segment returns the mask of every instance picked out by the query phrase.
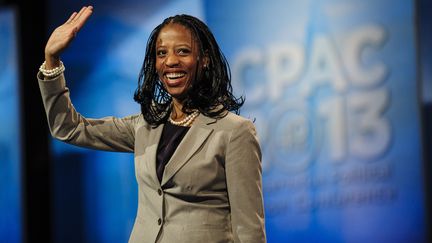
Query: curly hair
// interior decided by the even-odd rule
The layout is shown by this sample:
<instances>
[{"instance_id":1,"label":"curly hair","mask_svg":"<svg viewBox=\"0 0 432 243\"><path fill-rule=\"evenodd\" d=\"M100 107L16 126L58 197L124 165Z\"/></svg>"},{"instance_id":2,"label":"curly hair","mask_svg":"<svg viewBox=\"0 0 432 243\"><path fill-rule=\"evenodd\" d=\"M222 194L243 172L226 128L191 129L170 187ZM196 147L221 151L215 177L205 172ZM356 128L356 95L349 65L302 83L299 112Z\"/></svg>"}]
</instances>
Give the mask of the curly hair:
<instances>
[{"instance_id":1,"label":"curly hair","mask_svg":"<svg viewBox=\"0 0 432 243\"><path fill-rule=\"evenodd\" d=\"M232 111L239 115L239 109L243 105L245 100L242 96L237 98L232 94L231 75L229 65L225 57L219 47L210 29L200 20L192 16L183 14L167 18L153 30L148 39L144 61L139 75L138 86L134 95L134 100L141 105L141 111L145 120L150 124L156 126L166 122L170 114L171 108L172 98L163 85L159 78L156 68L156 42L161 29L165 26L171 23L177 23L189 29L199 46L199 57L204 57L208 58L208 62L204 70L196 70L196 80L192 80L191 85L188 90L183 101L183 112L189 113L193 110L197 110L204 115L215 118L223 117L226 111ZM202 58L197 59L198 64Z\"/></svg>"}]
</instances>

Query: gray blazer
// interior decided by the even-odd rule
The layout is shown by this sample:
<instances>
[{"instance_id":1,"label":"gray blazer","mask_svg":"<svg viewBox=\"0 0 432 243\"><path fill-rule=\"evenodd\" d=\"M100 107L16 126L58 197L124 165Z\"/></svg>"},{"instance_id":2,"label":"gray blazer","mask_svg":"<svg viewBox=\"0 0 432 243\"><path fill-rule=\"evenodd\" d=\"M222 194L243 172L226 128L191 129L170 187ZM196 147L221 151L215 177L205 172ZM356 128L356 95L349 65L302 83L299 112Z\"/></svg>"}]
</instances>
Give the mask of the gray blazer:
<instances>
[{"instance_id":1,"label":"gray blazer","mask_svg":"<svg viewBox=\"0 0 432 243\"><path fill-rule=\"evenodd\" d=\"M260 243L266 241L265 235L262 187L261 153L254 126L251 121L231 113L221 119L213 119L203 115L199 115L165 167L161 183L157 180L156 169L156 153L163 126L153 127L146 123L141 114L129 116L123 118L107 117L99 119L87 119L76 112L70 100L68 89L63 75L47 81L38 72L38 79L51 133L57 139L76 145L96 149L112 151L134 152L135 170L139 193L138 211L129 242L193 243L252 242Z\"/></svg>"}]
</instances>

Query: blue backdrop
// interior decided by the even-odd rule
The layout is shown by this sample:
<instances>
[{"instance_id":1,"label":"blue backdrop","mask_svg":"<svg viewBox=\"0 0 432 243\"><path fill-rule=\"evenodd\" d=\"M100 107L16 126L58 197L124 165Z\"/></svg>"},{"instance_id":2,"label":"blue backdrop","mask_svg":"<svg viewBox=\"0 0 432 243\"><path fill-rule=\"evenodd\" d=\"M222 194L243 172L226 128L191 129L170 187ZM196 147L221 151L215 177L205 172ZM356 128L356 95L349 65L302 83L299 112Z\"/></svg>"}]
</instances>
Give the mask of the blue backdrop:
<instances>
[{"instance_id":1,"label":"blue backdrop","mask_svg":"<svg viewBox=\"0 0 432 243\"><path fill-rule=\"evenodd\" d=\"M398 0L362 1L337 0L291 1L174 1L122 1L100 1L95 4L95 13L63 58L67 68L66 75L74 104L80 112L89 117L113 115L122 116L139 112L139 107L132 100L149 32L166 17L178 13L188 13L199 17L209 24L231 65L234 87L237 95L246 95L246 104L241 112L243 116L255 119L264 155L263 161L267 235L270 242L425 242L425 210L423 188L416 61L414 2ZM132 155L91 151L53 142L56 161L54 171L55 239L60 242L84 241L89 242L126 242L136 214L137 198ZM52 22L53 28L66 19L71 10L81 7L73 2L59 3L52 1Z\"/></svg>"},{"instance_id":2,"label":"blue backdrop","mask_svg":"<svg viewBox=\"0 0 432 243\"><path fill-rule=\"evenodd\" d=\"M15 14L13 9L5 8L0 8L0 216L0 242L6 242L10 243L21 242L22 238L22 231L21 218L22 214L21 201L21 163L20 159L21 155L20 145L19 93L17 59L17 42L15 30Z\"/></svg>"},{"instance_id":3,"label":"blue backdrop","mask_svg":"<svg viewBox=\"0 0 432 243\"><path fill-rule=\"evenodd\" d=\"M269 242L282 242L286 239L299 242L424 242L424 207L418 96L414 23L414 4L410 1L349 1L321 0L317 1L274 1L270 3L257 1L253 4L246 4L242 1L208 1L205 9L211 9L206 17L232 64L233 78L239 92L246 94L247 102L242 114L256 118L264 152L264 186Z\"/></svg>"}]
</instances>

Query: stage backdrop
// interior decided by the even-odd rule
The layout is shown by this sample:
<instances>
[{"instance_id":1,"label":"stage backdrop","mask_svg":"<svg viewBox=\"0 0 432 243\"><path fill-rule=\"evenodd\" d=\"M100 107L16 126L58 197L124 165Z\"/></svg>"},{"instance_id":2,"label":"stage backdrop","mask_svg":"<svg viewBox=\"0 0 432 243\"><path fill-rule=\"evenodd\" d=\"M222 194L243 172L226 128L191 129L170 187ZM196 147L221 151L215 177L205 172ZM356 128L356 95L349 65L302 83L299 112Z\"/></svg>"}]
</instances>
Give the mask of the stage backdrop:
<instances>
[{"instance_id":1,"label":"stage backdrop","mask_svg":"<svg viewBox=\"0 0 432 243\"><path fill-rule=\"evenodd\" d=\"M245 1L207 1L207 21L217 36L232 66L234 80L239 94L245 94L247 102L242 114L256 118L264 154L264 188L268 236L270 242L371 242L421 242L425 240L423 181L422 170L416 61L414 1L371 0L355 1L336 0L256 2L247 5Z\"/></svg>"},{"instance_id":2,"label":"stage backdrop","mask_svg":"<svg viewBox=\"0 0 432 243\"><path fill-rule=\"evenodd\" d=\"M359 1L340 0L248 1L126 1L95 1L95 13L66 54L62 58L66 65L66 75L74 104L79 111L90 118L110 115L123 116L140 111L132 99L149 32L167 16L179 13L188 13L201 18L209 24L231 64L234 87L237 95L244 95L247 100L241 115L255 120L263 150L264 183L267 235L270 242L425 242L425 218L417 87L414 2L401 0ZM134 176L132 155L91 151L53 142L56 161L54 172L55 212L55 239L59 242L125 242L131 230L137 206L137 190ZM64 21L72 10L81 7L73 3L59 3L52 0L52 27Z\"/></svg>"},{"instance_id":3,"label":"stage backdrop","mask_svg":"<svg viewBox=\"0 0 432 243\"><path fill-rule=\"evenodd\" d=\"M19 97L17 49L17 42L15 30L15 13L12 9L6 8L0 8L0 242L7 242L13 243L22 241L22 224L21 219L22 215L21 200L21 160L20 140Z\"/></svg>"}]
</instances>

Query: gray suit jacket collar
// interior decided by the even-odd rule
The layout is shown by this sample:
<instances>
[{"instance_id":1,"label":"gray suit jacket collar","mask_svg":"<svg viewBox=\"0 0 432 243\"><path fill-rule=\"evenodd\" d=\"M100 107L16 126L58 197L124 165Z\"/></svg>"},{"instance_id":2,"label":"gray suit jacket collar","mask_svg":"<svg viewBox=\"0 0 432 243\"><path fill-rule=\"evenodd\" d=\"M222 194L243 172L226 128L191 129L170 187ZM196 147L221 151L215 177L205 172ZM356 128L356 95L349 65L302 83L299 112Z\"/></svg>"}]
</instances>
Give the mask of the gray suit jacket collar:
<instances>
[{"instance_id":1,"label":"gray suit jacket collar","mask_svg":"<svg viewBox=\"0 0 432 243\"><path fill-rule=\"evenodd\" d=\"M196 119L188 132L180 143L172 156L168 162L165 168L160 186L162 187L179 171L200 148L212 132L214 130L207 125L217 122L217 120L200 114ZM150 143L159 143L163 129L164 125L162 124L154 129L153 132L150 133L149 138ZM152 150L150 154L146 155L153 159L151 163L151 170L155 172L152 173L153 179L158 185L158 181L156 173L156 159L157 147L156 150Z\"/></svg>"}]
</instances>

